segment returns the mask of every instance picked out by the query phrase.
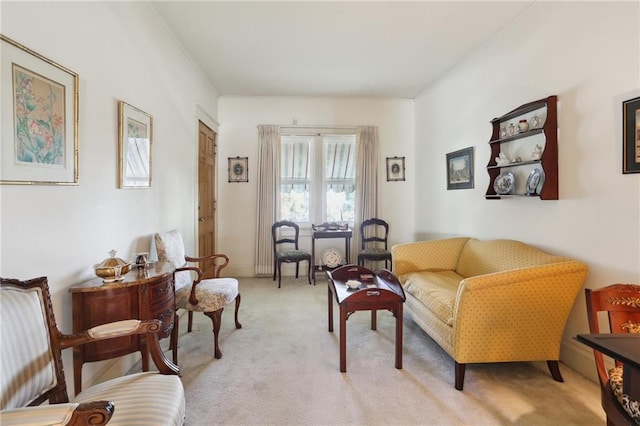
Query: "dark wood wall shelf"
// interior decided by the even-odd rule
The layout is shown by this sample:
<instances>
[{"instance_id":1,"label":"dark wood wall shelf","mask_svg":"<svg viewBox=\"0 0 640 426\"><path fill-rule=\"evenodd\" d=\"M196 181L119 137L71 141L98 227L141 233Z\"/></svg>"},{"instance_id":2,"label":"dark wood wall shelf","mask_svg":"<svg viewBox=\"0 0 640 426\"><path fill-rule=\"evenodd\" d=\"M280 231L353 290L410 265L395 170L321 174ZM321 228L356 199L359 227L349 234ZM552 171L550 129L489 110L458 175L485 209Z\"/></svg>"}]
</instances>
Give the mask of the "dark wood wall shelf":
<instances>
[{"instance_id":1,"label":"dark wood wall shelf","mask_svg":"<svg viewBox=\"0 0 640 426\"><path fill-rule=\"evenodd\" d=\"M492 128L492 135L490 140L491 156L487 165L487 171L490 177L485 199L499 199L519 196L530 197L538 197L543 200L558 200L558 158L557 135L557 96L554 95L522 105L500 117L491 120ZM494 188L494 182L502 172L510 171L515 177L516 182L515 189L508 194L498 194ZM529 173L535 169L539 169L543 176L543 185L533 194L529 194L524 191ZM532 158L532 153L541 137L534 137L542 134L542 153L540 158ZM506 155L510 162L498 165L496 158L502 152L509 151L512 146L511 153ZM526 120L530 128L521 132L517 132L519 120ZM516 130L511 134L504 134L511 125ZM517 144L519 159L515 160L514 148ZM536 125L534 117L537 117L540 123Z\"/></svg>"}]
</instances>

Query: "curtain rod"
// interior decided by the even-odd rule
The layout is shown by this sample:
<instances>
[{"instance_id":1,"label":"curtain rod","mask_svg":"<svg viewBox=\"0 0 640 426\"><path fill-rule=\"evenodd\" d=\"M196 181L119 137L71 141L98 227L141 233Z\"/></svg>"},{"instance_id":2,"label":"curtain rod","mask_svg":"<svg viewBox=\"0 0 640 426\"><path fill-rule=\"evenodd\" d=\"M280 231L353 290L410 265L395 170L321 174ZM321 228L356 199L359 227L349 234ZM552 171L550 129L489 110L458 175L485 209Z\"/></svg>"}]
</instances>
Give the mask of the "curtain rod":
<instances>
[{"instance_id":1,"label":"curtain rod","mask_svg":"<svg viewBox=\"0 0 640 426\"><path fill-rule=\"evenodd\" d=\"M345 126L335 125L331 126L327 125L277 125L278 127L288 129L341 129L339 130L350 129L356 130L360 127L367 127L365 126Z\"/></svg>"}]
</instances>

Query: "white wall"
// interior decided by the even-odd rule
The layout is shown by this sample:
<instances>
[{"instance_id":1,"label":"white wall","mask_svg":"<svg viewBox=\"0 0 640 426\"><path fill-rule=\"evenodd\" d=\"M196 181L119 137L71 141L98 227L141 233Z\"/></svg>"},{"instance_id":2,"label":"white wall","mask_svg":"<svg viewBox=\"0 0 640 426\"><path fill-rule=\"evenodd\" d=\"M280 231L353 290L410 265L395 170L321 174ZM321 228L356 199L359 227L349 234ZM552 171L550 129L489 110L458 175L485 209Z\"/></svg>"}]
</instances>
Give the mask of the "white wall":
<instances>
[{"instance_id":1,"label":"white wall","mask_svg":"<svg viewBox=\"0 0 640 426\"><path fill-rule=\"evenodd\" d=\"M481 239L510 238L524 241L558 254L571 256L588 264L591 269L585 287L595 288L618 282L640 282L640 175L622 175L621 170L622 146L621 121L621 102L640 95L639 2L537 2L486 45L419 96L416 102L416 157L424 159L425 165L416 172L416 212L415 239L467 234ZM490 180L485 168L489 160L490 120L528 102L555 94L559 100L559 201L548 201L526 198L495 200L483 199ZM576 334L588 332L584 296L580 291L565 330L561 359L591 378L595 370L591 351L572 339ZM475 146L475 190L446 191L444 166L446 153L469 146Z\"/></svg>"},{"instance_id":2,"label":"white wall","mask_svg":"<svg viewBox=\"0 0 640 426\"><path fill-rule=\"evenodd\" d=\"M63 332L71 333L71 298L67 287L93 277L92 265L106 258L110 249L117 249L119 258L132 259L134 252L148 250L151 235L159 230L178 228L183 230L188 248L194 246L195 213L197 178L197 116L217 118L217 94L160 23L154 12L145 2L2 2L1 30L2 34L78 73L80 78L79 115L79 186L66 187L1 185L1 242L0 273L2 277L26 279L44 275L49 277L58 324ZM117 104L120 99L153 115L154 124L152 189L117 189ZM106 364L100 363L85 365L84 377L87 382ZM71 352L65 352L65 368L72 393Z\"/></svg>"},{"instance_id":3,"label":"white wall","mask_svg":"<svg viewBox=\"0 0 640 426\"><path fill-rule=\"evenodd\" d=\"M295 117L299 126L312 125L343 126L373 125L379 127L380 153L378 174L379 188L379 216L390 222L390 244L405 241L413 235L413 195L415 191L414 138L414 101L401 99L312 98L301 97L243 97L221 96L219 100L220 136L219 160L221 165L230 157L249 156L249 183L224 184L227 178L221 178L218 203L219 250L228 253L232 261L227 269L233 274L244 276L254 276L257 182L257 158L258 154L257 125L262 124L290 125ZM386 182L386 157L406 157L406 182ZM344 241L326 240L321 242L340 248L344 251ZM310 248L310 239L307 234L300 241L303 247ZM316 248L318 253L324 245L319 243Z\"/></svg>"}]
</instances>

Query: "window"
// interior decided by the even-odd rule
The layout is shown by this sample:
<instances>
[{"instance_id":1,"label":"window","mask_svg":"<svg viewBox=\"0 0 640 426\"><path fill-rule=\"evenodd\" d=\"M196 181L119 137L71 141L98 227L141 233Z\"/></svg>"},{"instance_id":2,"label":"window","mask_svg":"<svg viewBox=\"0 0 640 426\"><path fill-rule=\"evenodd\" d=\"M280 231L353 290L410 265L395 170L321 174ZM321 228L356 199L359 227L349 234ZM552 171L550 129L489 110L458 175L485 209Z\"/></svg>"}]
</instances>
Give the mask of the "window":
<instances>
[{"instance_id":1,"label":"window","mask_svg":"<svg viewBox=\"0 0 640 426\"><path fill-rule=\"evenodd\" d=\"M280 219L290 220L302 224L329 222L344 222L353 223L355 215L355 135L330 134L313 136L305 135L281 136L281 168Z\"/></svg>"}]
</instances>

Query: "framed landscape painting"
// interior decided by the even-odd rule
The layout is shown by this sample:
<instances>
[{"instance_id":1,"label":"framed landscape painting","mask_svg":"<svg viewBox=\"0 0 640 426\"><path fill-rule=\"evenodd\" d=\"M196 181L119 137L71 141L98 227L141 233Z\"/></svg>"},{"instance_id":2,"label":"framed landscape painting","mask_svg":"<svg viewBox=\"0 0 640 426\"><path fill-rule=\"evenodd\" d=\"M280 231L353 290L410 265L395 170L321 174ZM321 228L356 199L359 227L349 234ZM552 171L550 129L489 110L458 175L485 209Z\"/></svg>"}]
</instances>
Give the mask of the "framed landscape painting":
<instances>
[{"instance_id":1,"label":"framed landscape painting","mask_svg":"<svg viewBox=\"0 0 640 426\"><path fill-rule=\"evenodd\" d=\"M461 150L446 154L447 166L447 190L458 189L468 189L474 187L474 162L473 147L469 147Z\"/></svg>"},{"instance_id":2,"label":"framed landscape painting","mask_svg":"<svg viewBox=\"0 0 640 426\"><path fill-rule=\"evenodd\" d=\"M152 129L153 119L151 115L122 101L118 103L119 117L119 180L120 188L150 188L152 175L152 139L153 133Z\"/></svg>"},{"instance_id":3,"label":"framed landscape painting","mask_svg":"<svg viewBox=\"0 0 640 426\"><path fill-rule=\"evenodd\" d=\"M1 79L0 106L2 126L1 138L0 183L30 185L37 184L60 185L78 185L78 102L79 78L77 74L47 58L0 34L1 44L0 73Z\"/></svg>"},{"instance_id":4,"label":"framed landscape painting","mask_svg":"<svg viewBox=\"0 0 640 426\"><path fill-rule=\"evenodd\" d=\"M623 174L634 173L640 173L640 97L623 102Z\"/></svg>"}]
</instances>

